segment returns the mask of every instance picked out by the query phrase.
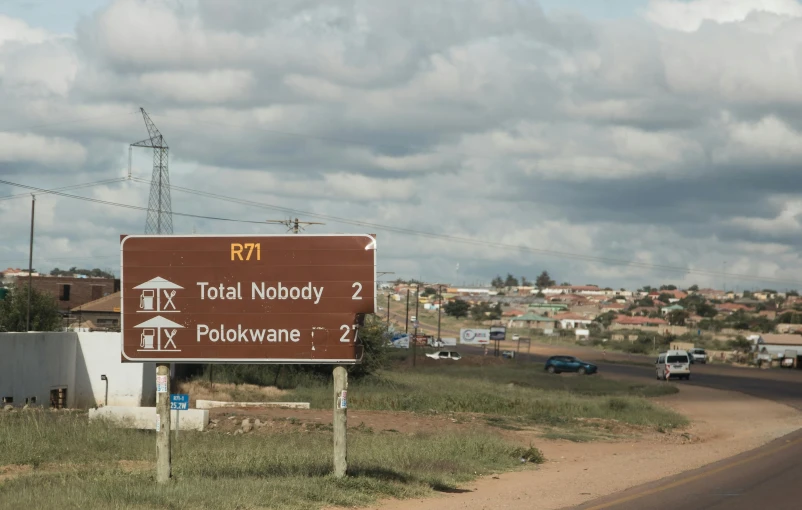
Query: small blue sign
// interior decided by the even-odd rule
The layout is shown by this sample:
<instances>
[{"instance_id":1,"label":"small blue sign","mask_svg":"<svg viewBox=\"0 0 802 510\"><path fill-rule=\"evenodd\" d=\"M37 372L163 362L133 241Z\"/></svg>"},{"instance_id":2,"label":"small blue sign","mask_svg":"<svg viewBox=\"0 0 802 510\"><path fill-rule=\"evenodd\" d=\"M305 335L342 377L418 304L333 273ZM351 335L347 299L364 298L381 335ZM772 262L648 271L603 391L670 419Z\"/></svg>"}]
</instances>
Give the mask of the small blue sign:
<instances>
[{"instance_id":1,"label":"small blue sign","mask_svg":"<svg viewBox=\"0 0 802 510\"><path fill-rule=\"evenodd\" d=\"M183 410L188 410L189 406L189 394L170 394L170 409L178 411Z\"/></svg>"}]
</instances>

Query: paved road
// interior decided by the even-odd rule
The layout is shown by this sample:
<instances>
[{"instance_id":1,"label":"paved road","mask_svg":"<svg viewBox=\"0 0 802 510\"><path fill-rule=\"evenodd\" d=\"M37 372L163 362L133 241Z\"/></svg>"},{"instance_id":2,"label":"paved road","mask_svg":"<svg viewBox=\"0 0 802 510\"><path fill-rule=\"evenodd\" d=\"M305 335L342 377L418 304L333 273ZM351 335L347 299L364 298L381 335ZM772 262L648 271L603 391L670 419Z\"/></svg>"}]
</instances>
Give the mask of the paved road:
<instances>
[{"instance_id":1,"label":"paved road","mask_svg":"<svg viewBox=\"0 0 802 510\"><path fill-rule=\"evenodd\" d=\"M802 429L755 450L701 468L630 489L608 497L595 500L575 508L583 510L746 510L766 509L779 510L802 510L802 498L795 490L802 477ZM709 387L717 389L735 391L785 404L802 411L802 370L762 370L721 365L709 365L693 364L691 380L676 383ZM656 379L654 367L650 366L605 362L596 359L600 372L649 380ZM533 344L529 361L542 364L548 356L537 352L544 347ZM460 351L481 354L484 349L460 346ZM566 348L566 354L584 357L572 348ZM632 357L643 362L650 362L648 357ZM549 346L549 352L553 353L559 346ZM424 326L421 330L431 332L431 328ZM403 324L404 316L396 317ZM587 352L588 357L599 354Z\"/></svg>"},{"instance_id":2,"label":"paved road","mask_svg":"<svg viewBox=\"0 0 802 510\"><path fill-rule=\"evenodd\" d=\"M802 502L795 488L802 476L802 430L774 441L761 448L688 472L644 485L584 504L574 508L585 510L753 510L761 509L784 510L797 510L802 508Z\"/></svg>"}]
</instances>

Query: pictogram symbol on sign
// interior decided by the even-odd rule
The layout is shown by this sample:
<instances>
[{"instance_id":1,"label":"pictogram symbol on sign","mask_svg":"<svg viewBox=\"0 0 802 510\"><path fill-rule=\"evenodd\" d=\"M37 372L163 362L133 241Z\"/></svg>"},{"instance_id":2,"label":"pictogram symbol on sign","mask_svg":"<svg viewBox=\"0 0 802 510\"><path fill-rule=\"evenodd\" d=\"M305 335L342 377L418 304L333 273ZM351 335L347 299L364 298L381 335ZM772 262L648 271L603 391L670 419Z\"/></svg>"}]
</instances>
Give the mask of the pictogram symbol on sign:
<instances>
[{"instance_id":1,"label":"pictogram symbol on sign","mask_svg":"<svg viewBox=\"0 0 802 510\"><path fill-rule=\"evenodd\" d=\"M184 326L161 316L157 316L133 327L143 330L140 337L140 348L137 350L141 352L154 351L180 352L174 340L176 334L178 329L183 329ZM162 347L162 332L166 340Z\"/></svg>"},{"instance_id":2,"label":"pictogram symbol on sign","mask_svg":"<svg viewBox=\"0 0 802 510\"><path fill-rule=\"evenodd\" d=\"M184 288L159 276L148 281L133 288L136 290L141 290L139 306L138 312L143 313L161 312L168 313L174 313L178 312L175 303L172 301L176 294L176 290L182 290Z\"/></svg>"}]
</instances>

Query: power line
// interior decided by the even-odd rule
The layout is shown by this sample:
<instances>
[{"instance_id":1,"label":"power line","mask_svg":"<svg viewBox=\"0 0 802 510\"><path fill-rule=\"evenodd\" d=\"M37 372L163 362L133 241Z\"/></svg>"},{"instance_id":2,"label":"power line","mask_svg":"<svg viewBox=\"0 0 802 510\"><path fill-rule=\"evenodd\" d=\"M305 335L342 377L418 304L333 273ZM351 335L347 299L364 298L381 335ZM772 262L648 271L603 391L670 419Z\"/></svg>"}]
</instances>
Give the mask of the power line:
<instances>
[{"instance_id":1,"label":"power line","mask_svg":"<svg viewBox=\"0 0 802 510\"><path fill-rule=\"evenodd\" d=\"M68 194L58 191L44 189L12 182L4 180L0 180L0 184L5 184L10 186L14 186L35 191L38 193L45 193L89 202L104 205L112 206L134 210L145 211L149 209L144 207L107 201L99 199ZM183 213L173 212L173 215L194 218L211 220L264 225L263 221L244 220Z\"/></svg>"},{"instance_id":2,"label":"power line","mask_svg":"<svg viewBox=\"0 0 802 510\"><path fill-rule=\"evenodd\" d=\"M54 188L40 192L41 194L48 193L52 193L56 191L63 191L79 189L107 184L112 184L122 182L128 179L123 177L119 178L109 179L62 187L58 188ZM30 193L26 192L24 193L20 193L3 196L0 196L0 201L24 197L29 197Z\"/></svg>"},{"instance_id":3,"label":"power line","mask_svg":"<svg viewBox=\"0 0 802 510\"><path fill-rule=\"evenodd\" d=\"M32 129L46 127L84 122L101 119L138 113L138 109L134 111L113 113L99 116L87 117L61 121L33 125L18 127L0 127L0 131L8 132L17 131L26 131Z\"/></svg>"},{"instance_id":4,"label":"power line","mask_svg":"<svg viewBox=\"0 0 802 510\"><path fill-rule=\"evenodd\" d=\"M621 259L593 256L555 250L487 241L443 234L439 234L406 228L383 225L375 223L349 219L247 200L214 193L205 192L171 184L170 188L179 191L199 196L235 203L319 218L340 223L409 235L456 242L478 246L511 249L537 254L615 265L622 265L646 269L670 271L705 276L724 276L738 278L746 280L802 285L802 283L783 279L714 271L701 269L694 269L668 265L652 264ZM151 183L139 178L134 178L131 180L145 184Z\"/></svg>"}]
</instances>

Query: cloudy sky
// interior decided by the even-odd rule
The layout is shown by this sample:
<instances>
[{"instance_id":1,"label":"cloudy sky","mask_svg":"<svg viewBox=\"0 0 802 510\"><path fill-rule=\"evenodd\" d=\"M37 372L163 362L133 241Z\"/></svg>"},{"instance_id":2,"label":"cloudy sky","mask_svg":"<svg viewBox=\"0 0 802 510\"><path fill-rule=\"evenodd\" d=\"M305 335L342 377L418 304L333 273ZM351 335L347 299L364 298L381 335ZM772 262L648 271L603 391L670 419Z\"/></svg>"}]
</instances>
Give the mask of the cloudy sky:
<instances>
[{"instance_id":1,"label":"cloudy sky","mask_svg":"<svg viewBox=\"0 0 802 510\"><path fill-rule=\"evenodd\" d=\"M253 202L222 201L173 189L174 212L255 221L293 217L326 223L307 232L374 232L379 235L379 269L401 276L462 283L488 282L498 272L534 277L545 268L558 280L618 287L665 283L736 287L802 288L802 54L802 4L796 0L363 0L293 1L217 0L1 0L0 5L0 180L49 189L127 176L129 144L148 136L138 107L146 108L170 145L170 172L173 185ZM38 193L34 265L38 270L70 266L118 268L118 234L144 232L145 212ZM30 196L0 199L0 267L26 267L29 238ZM283 227L175 216L175 233L284 233ZM149 185L134 180L67 191L75 195L146 207ZM148 181L152 155L144 148L133 151L133 177ZM0 184L0 196L30 191ZM337 222L336 217L375 224L369 227ZM402 234L404 229L453 238Z\"/></svg>"}]
</instances>

